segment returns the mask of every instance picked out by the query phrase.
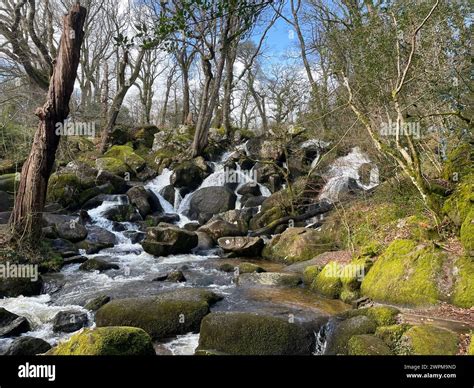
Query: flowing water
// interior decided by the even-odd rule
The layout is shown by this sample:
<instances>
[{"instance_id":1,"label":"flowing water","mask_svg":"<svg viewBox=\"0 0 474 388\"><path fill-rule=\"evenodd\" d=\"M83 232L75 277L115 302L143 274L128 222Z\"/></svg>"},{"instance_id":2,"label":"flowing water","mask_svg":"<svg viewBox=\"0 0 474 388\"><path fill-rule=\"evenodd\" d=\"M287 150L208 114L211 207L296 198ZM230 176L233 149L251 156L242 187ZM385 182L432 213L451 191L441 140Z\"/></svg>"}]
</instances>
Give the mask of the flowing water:
<instances>
[{"instance_id":1,"label":"flowing water","mask_svg":"<svg viewBox=\"0 0 474 388\"><path fill-rule=\"evenodd\" d=\"M287 290L273 302L262 289L258 294L236 285L232 273L227 273L217 270L222 260L212 251L162 257L155 257L145 252L140 244L133 244L125 232L138 231L138 225L128 222L122 223L125 231L115 231L113 223L104 217L105 212L129 201L125 195L116 195L89 212L93 225L106 229L116 235L117 243L113 248L105 249L96 254L79 253L88 258L100 258L110 263L118 264L119 268L101 273L80 271L79 264L66 265L59 273L44 275L48 293L33 297L21 297L0 299L0 306L29 320L33 330L22 335L40 337L53 345L73 335L53 332L53 318L58 312L68 310L87 312L89 319L89 326L94 327L94 315L82 307L88 301L100 295L107 295L113 298L138 297L157 294L164 291L184 287L200 287L213 290L225 298L213 307L212 311L264 311L281 316L295 316L297 320L311 320L318 317L331 315L336 310L345 308L340 301L318 303L323 299L313 296L306 306L296 304L295 300L301 300L301 289ZM167 202L160 193L161 189L170 184L171 170L165 169L161 175L147 183L145 187L157 196L165 212L179 215L179 226L184 225L190 221L184 214L188 208L193 193L188 194L183 198L177 195L174 204ZM156 345L157 354L193 354L198 343L199 335L190 333ZM225 183L227 171L224 167L224 163L231 153L226 153L221 160L214 165L214 172L204 180L199 188L214 186L221 186ZM157 276L176 269L182 269L185 274L187 281L183 283L173 283L152 281ZM239 181L237 189L248 181L248 173L238 169L237 174ZM0 353L10 345L12 339L0 339ZM267 196L271 194L266 187L259 185L263 195ZM359 164L367 162L357 154L353 156ZM236 207L240 207L239 198Z\"/></svg>"}]
</instances>

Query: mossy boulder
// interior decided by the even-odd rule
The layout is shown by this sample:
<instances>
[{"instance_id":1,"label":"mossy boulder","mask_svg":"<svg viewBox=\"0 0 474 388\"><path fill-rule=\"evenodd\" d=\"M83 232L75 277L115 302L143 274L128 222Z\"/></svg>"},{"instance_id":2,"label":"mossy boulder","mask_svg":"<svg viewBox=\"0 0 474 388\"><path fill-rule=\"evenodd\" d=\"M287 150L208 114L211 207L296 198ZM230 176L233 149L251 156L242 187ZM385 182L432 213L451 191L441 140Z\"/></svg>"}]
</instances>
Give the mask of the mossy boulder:
<instances>
[{"instance_id":1,"label":"mossy boulder","mask_svg":"<svg viewBox=\"0 0 474 388\"><path fill-rule=\"evenodd\" d=\"M474 332L471 332L470 337L470 344L468 348L467 353L469 355L474 356Z\"/></svg>"},{"instance_id":2,"label":"mossy boulder","mask_svg":"<svg viewBox=\"0 0 474 388\"><path fill-rule=\"evenodd\" d=\"M446 258L446 254L432 245L419 244L411 240L395 240L377 260L362 282L361 287L362 294L378 301L404 305L427 305L435 303L440 299L441 293L438 288L439 276L441 276L443 263Z\"/></svg>"},{"instance_id":3,"label":"mossy boulder","mask_svg":"<svg viewBox=\"0 0 474 388\"><path fill-rule=\"evenodd\" d=\"M321 266L317 265L308 265L303 271L303 283L308 286L309 286L313 283L317 276L321 271Z\"/></svg>"},{"instance_id":4,"label":"mossy boulder","mask_svg":"<svg viewBox=\"0 0 474 388\"><path fill-rule=\"evenodd\" d=\"M22 278L0 277L0 298L9 297L17 297L21 295L26 296L33 296L38 295L41 293L43 285L43 278L39 275L37 280L26 278Z\"/></svg>"},{"instance_id":5,"label":"mossy boulder","mask_svg":"<svg viewBox=\"0 0 474 388\"><path fill-rule=\"evenodd\" d=\"M265 269L255 264L246 262L244 262L238 265L238 269L240 274L249 273L259 273L266 272Z\"/></svg>"},{"instance_id":6,"label":"mossy boulder","mask_svg":"<svg viewBox=\"0 0 474 388\"><path fill-rule=\"evenodd\" d=\"M50 355L69 356L73 355L86 356L115 356L119 355L136 356L155 355L151 338L144 330L133 327L99 327L94 329L86 329L74 335L66 342L62 342L46 354Z\"/></svg>"},{"instance_id":7,"label":"mossy boulder","mask_svg":"<svg viewBox=\"0 0 474 388\"><path fill-rule=\"evenodd\" d=\"M403 334L400 341L402 348L406 354L417 355L456 355L458 351L459 338L457 334L451 331L430 325L413 326Z\"/></svg>"},{"instance_id":8,"label":"mossy boulder","mask_svg":"<svg viewBox=\"0 0 474 388\"><path fill-rule=\"evenodd\" d=\"M459 257L454 265L455 283L451 301L454 305L465 308L472 308L474 305L474 259L470 257Z\"/></svg>"},{"instance_id":9,"label":"mossy boulder","mask_svg":"<svg viewBox=\"0 0 474 388\"><path fill-rule=\"evenodd\" d=\"M281 218L286 216L286 212L279 207L280 206L276 206L268 209L263 209L257 214L249 221L249 228L252 230L257 230L264 227Z\"/></svg>"},{"instance_id":10,"label":"mossy boulder","mask_svg":"<svg viewBox=\"0 0 474 388\"><path fill-rule=\"evenodd\" d=\"M183 195L192 191L198 188L206 176L206 171L201 168L192 161L184 161L174 168L173 173L170 179L170 183L175 187L183 189Z\"/></svg>"},{"instance_id":11,"label":"mossy boulder","mask_svg":"<svg viewBox=\"0 0 474 388\"><path fill-rule=\"evenodd\" d=\"M281 234L274 237L264 248L261 255L266 259L274 261L281 262L288 264L312 259L319 254L330 250L333 246L331 242L327 241L319 231L306 228L290 228Z\"/></svg>"},{"instance_id":12,"label":"mossy boulder","mask_svg":"<svg viewBox=\"0 0 474 388\"><path fill-rule=\"evenodd\" d=\"M145 167L146 163L144 159L134 152L133 147L126 145L117 145L110 148L104 155L104 157L108 157L117 159L121 161L127 165L131 172L139 172Z\"/></svg>"},{"instance_id":13,"label":"mossy boulder","mask_svg":"<svg viewBox=\"0 0 474 388\"><path fill-rule=\"evenodd\" d=\"M445 180L456 181L461 178L470 173L471 173L473 160L474 158L474 153L472 145L467 142L465 142L450 151L448 155L447 159L443 167L442 175Z\"/></svg>"},{"instance_id":14,"label":"mossy boulder","mask_svg":"<svg viewBox=\"0 0 474 388\"><path fill-rule=\"evenodd\" d=\"M154 125L146 125L132 129L131 139L135 146L142 146L148 149L152 148L155 136L155 134L159 132L159 128Z\"/></svg>"},{"instance_id":15,"label":"mossy boulder","mask_svg":"<svg viewBox=\"0 0 474 388\"><path fill-rule=\"evenodd\" d=\"M198 351L206 350L222 352L227 354L240 355L311 355L314 345L315 338L313 333L296 323L290 323L286 320L276 317L240 312L219 312L210 314L202 320Z\"/></svg>"},{"instance_id":16,"label":"mossy boulder","mask_svg":"<svg viewBox=\"0 0 474 388\"><path fill-rule=\"evenodd\" d=\"M460 240L467 255L473 257L474 257L474 206L470 211L462 224L460 231Z\"/></svg>"},{"instance_id":17,"label":"mossy boulder","mask_svg":"<svg viewBox=\"0 0 474 388\"><path fill-rule=\"evenodd\" d=\"M238 281L238 285L259 285L263 286L286 287L295 287L301 284L301 278L299 275L286 273L268 272L261 273L244 273L239 276Z\"/></svg>"},{"instance_id":18,"label":"mossy boulder","mask_svg":"<svg viewBox=\"0 0 474 388\"><path fill-rule=\"evenodd\" d=\"M41 339L28 336L23 336L15 339L11 344L4 355L21 356L32 356L45 353L51 349L51 345L47 342Z\"/></svg>"},{"instance_id":19,"label":"mossy boulder","mask_svg":"<svg viewBox=\"0 0 474 388\"><path fill-rule=\"evenodd\" d=\"M18 187L18 186L20 179L20 173L12 173L8 174L0 175L0 191L11 193L15 192Z\"/></svg>"},{"instance_id":20,"label":"mossy boulder","mask_svg":"<svg viewBox=\"0 0 474 388\"><path fill-rule=\"evenodd\" d=\"M123 177L129 170L128 166L122 161L116 158L110 157L103 157L96 160L96 168L100 171L106 171L112 174Z\"/></svg>"},{"instance_id":21,"label":"mossy boulder","mask_svg":"<svg viewBox=\"0 0 474 388\"><path fill-rule=\"evenodd\" d=\"M385 355L389 355L393 354L389 347L385 343L384 341L373 335L356 335L351 337L348 343L348 355L374 355L378 356Z\"/></svg>"},{"instance_id":22,"label":"mossy boulder","mask_svg":"<svg viewBox=\"0 0 474 388\"><path fill-rule=\"evenodd\" d=\"M316 276L310 287L310 289L320 294L329 298L335 299L339 298L340 294L342 290L342 283L338 273L334 269L338 264L334 262L331 262L324 266L324 267Z\"/></svg>"},{"instance_id":23,"label":"mossy boulder","mask_svg":"<svg viewBox=\"0 0 474 388\"><path fill-rule=\"evenodd\" d=\"M89 182L83 181L76 173L68 172L66 173L58 173L52 174L49 180L48 186L47 201L50 202L58 203L66 208L76 208L80 206L80 196L83 191L90 188Z\"/></svg>"},{"instance_id":24,"label":"mossy boulder","mask_svg":"<svg viewBox=\"0 0 474 388\"><path fill-rule=\"evenodd\" d=\"M356 335L367 334L374 334L377 326L372 319L362 315L360 315L335 323L335 326L330 335L327 342L326 354L331 355L338 355L336 354L344 355L348 354L348 343L351 338Z\"/></svg>"},{"instance_id":25,"label":"mossy boulder","mask_svg":"<svg viewBox=\"0 0 474 388\"><path fill-rule=\"evenodd\" d=\"M191 332L198 332L201 321L209 312L209 306L220 298L217 295L208 291L197 289L181 289L174 291L166 292L152 297L120 299L112 300L97 311L96 316L96 323L98 327L111 326L125 326L138 327L144 330L154 339L161 339Z\"/></svg>"},{"instance_id":26,"label":"mossy boulder","mask_svg":"<svg viewBox=\"0 0 474 388\"><path fill-rule=\"evenodd\" d=\"M461 179L452 195L444 202L443 211L457 227L461 227L467 216L474 209L474 173Z\"/></svg>"},{"instance_id":27,"label":"mossy boulder","mask_svg":"<svg viewBox=\"0 0 474 388\"><path fill-rule=\"evenodd\" d=\"M397 308L389 306L373 306L375 307L361 308L362 309L349 310L341 314L340 316L346 318L357 316L366 316L370 318L379 326L383 326L392 325L397 323L397 317L400 312Z\"/></svg>"},{"instance_id":28,"label":"mossy boulder","mask_svg":"<svg viewBox=\"0 0 474 388\"><path fill-rule=\"evenodd\" d=\"M392 324L394 325L383 326L377 327L375 335L382 340L394 351L396 351L399 342L402 336L411 326L407 324Z\"/></svg>"}]
</instances>

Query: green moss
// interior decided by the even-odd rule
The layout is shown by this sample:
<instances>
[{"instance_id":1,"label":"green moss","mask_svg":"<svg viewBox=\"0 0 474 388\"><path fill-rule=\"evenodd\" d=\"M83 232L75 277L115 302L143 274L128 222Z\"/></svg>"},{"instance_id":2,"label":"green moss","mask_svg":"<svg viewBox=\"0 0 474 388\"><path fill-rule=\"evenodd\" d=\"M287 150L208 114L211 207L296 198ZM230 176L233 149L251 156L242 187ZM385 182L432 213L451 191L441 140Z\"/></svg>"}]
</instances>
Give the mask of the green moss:
<instances>
[{"instance_id":1,"label":"green moss","mask_svg":"<svg viewBox=\"0 0 474 388\"><path fill-rule=\"evenodd\" d=\"M115 175L122 176L130 170L127 165L119 159L111 157L104 157L96 160L96 166L98 170L103 170L111 173Z\"/></svg>"},{"instance_id":2,"label":"green moss","mask_svg":"<svg viewBox=\"0 0 474 388\"><path fill-rule=\"evenodd\" d=\"M456 281L454 287L454 291L452 295L452 303L457 306L465 308L471 308L474 304L474 260L469 257L460 257L455 263L455 277Z\"/></svg>"},{"instance_id":3,"label":"green moss","mask_svg":"<svg viewBox=\"0 0 474 388\"><path fill-rule=\"evenodd\" d=\"M20 179L20 173L12 173L8 174L0 175L0 191L3 191L11 193L15 192L18 187Z\"/></svg>"},{"instance_id":4,"label":"green moss","mask_svg":"<svg viewBox=\"0 0 474 388\"><path fill-rule=\"evenodd\" d=\"M281 218L285 216L286 214L280 207L276 206L266 210L261 209L263 210L256 215L250 220L249 225L250 229L255 230L262 228Z\"/></svg>"},{"instance_id":5,"label":"green moss","mask_svg":"<svg viewBox=\"0 0 474 388\"><path fill-rule=\"evenodd\" d=\"M443 206L443 211L456 226L460 227L468 215L474 208L474 173L463 178L452 195L446 200Z\"/></svg>"},{"instance_id":6,"label":"green moss","mask_svg":"<svg viewBox=\"0 0 474 388\"><path fill-rule=\"evenodd\" d=\"M311 285L311 289L324 296L335 299L339 297L342 289L342 283L340 278L337 273L337 267L338 263L334 262L330 262L324 266Z\"/></svg>"},{"instance_id":7,"label":"green moss","mask_svg":"<svg viewBox=\"0 0 474 388\"><path fill-rule=\"evenodd\" d=\"M64 174L52 174L49 180L48 187L47 200L50 202L56 202L67 208L68 207L75 207L80 205L79 201L80 193L87 187L75 173L66 173Z\"/></svg>"},{"instance_id":8,"label":"green moss","mask_svg":"<svg viewBox=\"0 0 474 388\"><path fill-rule=\"evenodd\" d=\"M458 351L458 335L451 331L434 326L428 325L423 325L421 326L415 326L406 331L402 336L400 342L404 353L415 355L456 355Z\"/></svg>"},{"instance_id":9,"label":"green moss","mask_svg":"<svg viewBox=\"0 0 474 388\"><path fill-rule=\"evenodd\" d=\"M320 272L321 271L321 267L317 265L312 265L306 267L303 272L303 283L308 286L312 284L316 277Z\"/></svg>"},{"instance_id":10,"label":"green moss","mask_svg":"<svg viewBox=\"0 0 474 388\"><path fill-rule=\"evenodd\" d=\"M446 163L443 167L443 171L442 175L443 179L451 181L456 180L463 177L471 172L472 168L473 154L474 153L472 145L466 142L457 147L450 151L448 155Z\"/></svg>"},{"instance_id":11,"label":"green moss","mask_svg":"<svg viewBox=\"0 0 474 388\"><path fill-rule=\"evenodd\" d=\"M48 354L64 356L77 355L87 355L106 356L125 355L129 356L140 355L155 355L155 353L151 339L149 335L141 329L132 327L108 327L104 328L87 329L72 336L69 341L61 343L56 347L51 350Z\"/></svg>"},{"instance_id":12,"label":"green moss","mask_svg":"<svg viewBox=\"0 0 474 388\"><path fill-rule=\"evenodd\" d=\"M340 299L341 300L346 303L350 303L360 298L360 290L350 290L343 288L341 292L339 297Z\"/></svg>"},{"instance_id":13,"label":"green moss","mask_svg":"<svg viewBox=\"0 0 474 388\"><path fill-rule=\"evenodd\" d=\"M474 356L474 332L471 331L470 336L470 344L468 348L467 354L470 355Z\"/></svg>"},{"instance_id":14,"label":"green moss","mask_svg":"<svg viewBox=\"0 0 474 388\"><path fill-rule=\"evenodd\" d=\"M321 253L331 250L333 246L331 242L326 240L324 235L318 231L306 228L290 228L281 234L274 237L264 248L262 252L262 256L267 259L275 261L282 262L289 264L297 262L309 260Z\"/></svg>"},{"instance_id":15,"label":"green moss","mask_svg":"<svg viewBox=\"0 0 474 388\"><path fill-rule=\"evenodd\" d=\"M251 263L243 262L245 263L241 263L238 267L239 271L240 274L247 273L255 273L253 272L259 273L266 272L263 268L259 266L252 263Z\"/></svg>"},{"instance_id":16,"label":"green moss","mask_svg":"<svg viewBox=\"0 0 474 388\"><path fill-rule=\"evenodd\" d=\"M288 322L287 320L270 316L239 312L226 313L222 312L208 314L203 320L201 327L198 351L209 350L235 355L311 355L314 340L314 334L300 325Z\"/></svg>"},{"instance_id":17,"label":"green moss","mask_svg":"<svg viewBox=\"0 0 474 388\"><path fill-rule=\"evenodd\" d=\"M467 255L474 257L474 206L467 216L462 224L460 232L460 240Z\"/></svg>"},{"instance_id":18,"label":"green moss","mask_svg":"<svg viewBox=\"0 0 474 388\"><path fill-rule=\"evenodd\" d=\"M407 324L392 324L394 325L381 326L376 329L375 336L383 340L389 347L391 349L395 351L402 336L411 326Z\"/></svg>"},{"instance_id":19,"label":"green moss","mask_svg":"<svg viewBox=\"0 0 474 388\"><path fill-rule=\"evenodd\" d=\"M425 305L434 303L441 297L437 286L443 263L446 254L431 245L420 245L416 242L411 240L395 240L378 259L364 279L361 286L362 293L377 301L406 305Z\"/></svg>"},{"instance_id":20,"label":"green moss","mask_svg":"<svg viewBox=\"0 0 474 388\"><path fill-rule=\"evenodd\" d=\"M358 316L365 316L371 319L375 322L377 326L385 326L394 324L397 322L396 318L400 311L394 307L388 306L376 306L372 307L364 308L359 309L349 310L339 315L344 318L348 318Z\"/></svg>"},{"instance_id":21,"label":"green moss","mask_svg":"<svg viewBox=\"0 0 474 388\"><path fill-rule=\"evenodd\" d=\"M348 343L348 355L389 355L393 354L389 347L380 339L373 335L358 335L351 337Z\"/></svg>"},{"instance_id":22,"label":"green moss","mask_svg":"<svg viewBox=\"0 0 474 388\"><path fill-rule=\"evenodd\" d=\"M124 163L133 171L138 171L144 167L146 163L144 159L135 153L132 147L127 145L119 146L118 145L110 148L104 155L106 157L114 158L118 159Z\"/></svg>"}]
</instances>

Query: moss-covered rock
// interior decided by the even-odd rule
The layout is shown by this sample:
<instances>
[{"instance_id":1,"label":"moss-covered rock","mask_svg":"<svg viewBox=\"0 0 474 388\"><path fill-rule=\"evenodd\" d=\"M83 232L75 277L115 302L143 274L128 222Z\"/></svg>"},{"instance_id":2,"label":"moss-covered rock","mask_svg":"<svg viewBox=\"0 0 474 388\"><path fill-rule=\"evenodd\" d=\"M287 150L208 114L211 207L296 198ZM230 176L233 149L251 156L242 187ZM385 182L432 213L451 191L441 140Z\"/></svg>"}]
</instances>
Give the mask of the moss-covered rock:
<instances>
[{"instance_id":1,"label":"moss-covered rock","mask_svg":"<svg viewBox=\"0 0 474 388\"><path fill-rule=\"evenodd\" d=\"M442 266L446 255L440 250L430 245L420 245L416 242L411 240L395 240L377 260L362 282L361 289L362 293L377 301L406 305L425 305L435 303L440 297L440 292L438 288L438 278L442 271Z\"/></svg>"},{"instance_id":2,"label":"moss-covered rock","mask_svg":"<svg viewBox=\"0 0 474 388\"><path fill-rule=\"evenodd\" d=\"M462 224L460 231L460 240L467 255L473 257L474 257L474 206L468 214Z\"/></svg>"},{"instance_id":3,"label":"moss-covered rock","mask_svg":"<svg viewBox=\"0 0 474 388\"><path fill-rule=\"evenodd\" d=\"M404 353L415 355L456 355L458 351L458 346L459 340L457 334L448 330L429 325L423 325L419 326L415 326L406 331L402 336L400 342Z\"/></svg>"},{"instance_id":4,"label":"moss-covered rock","mask_svg":"<svg viewBox=\"0 0 474 388\"><path fill-rule=\"evenodd\" d=\"M397 308L389 306L373 306L375 307L361 308L362 309L349 310L341 314L340 316L346 318L357 316L366 316L370 318L379 326L394 325L397 321L396 317L400 312Z\"/></svg>"},{"instance_id":5,"label":"moss-covered rock","mask_svg":"<svg viewBox=\"0 0 474 388\"><path fill-rule=\"evenodd\" d=\"M296 323L290 323L286 320L274 317L240 312L220 312L210 314L202 320L198 351L209 350L235 355L310 355L314 345L314 334Z\"/></svg>"},{"instance_id":6,"label":"moss-covered rock","mask_svg":"<svg viewBox=\"0 0 474 388\"><path fill-rule=\"evenodd\" d=\"M268 272L261 273L244 273L239 276L238 281L238 285L259 285L264 286L287 287L295 287L301 284L301 279L299 275L286 273Z\"/></svg>"},{"instance_id":7,"label":"moss-covered rock","mask_svg":"<svg viewBox=\"0 0 474 388\"><path fill-rule=\"evenodd\" d=\"M308 265L303 271L303 282L306 286L310 286L313 283L317 276L321 271L321 266L317 265Z\"/></svg>"},{"instance_id":8,"label":"moss-covered rock","mask_svg":"<svg viewBox=\"0 0 474 388\"><path fill-rule=\"evenodd\" d=\"M286 215L285 211L278 206L267 209L263 209L257 214L249 221L249 228L252 230L257 230L264 227L281 218Z\"/></svg>"},{"instance_id":9,"label":"moss-covered rock","mask_svg":"<svg viewBox=\"0 0 474 388\"><path fill-rule=\"evenodd\" d=\"M41 292L43 284L43 278L38 275L38 279L34 281L34 279L26 278L22 278L0 277L0 298L7 297L17 297L21 295L26 296L32 296L39 295Z\"/></svg>"},{"instance_id":10,"label":"moss-covered rock","mask_svg":"<svg viewBox=\"0 0 474 388\"><path fill-rule=\"evenodd\" d=\"M454 291L452 295L452 303L457 306L465 308L471 308L474 304L474 259L469 257L460 257L454 264L455 283L454 287Z\"/></svg>"},{"instance_id":11,"label":"moss-covered rock","mask_svg":"<svg viewBox=\"0 0 474 388\"><path fill-rule=\"evenodd\" d=\"M69 356L71 355L106 356L127 355L125 356L151 355L155 355L151 338L144 330L133 327L100 327L93 329L87 329L72 336L68 341L60 343L48 352L49 355Z\"/></svg>"},{"instance_id":12,"label":"moss-covered rock","mask_svg":"<svg viewBox=\"0 0 474 388\"><path fill-rule=\"evenodd\" d=\"M326 264L323 269L319 272L314 280L310 286L311 290L315 291L320 294L329 298L336 299L340 296L342 289L342 282L337 270L338 263L334 262L329 262L331 263Z\"/></svg>"},{"instance_id":13,"label":"moss-covered rock","mask_svg":"<svg viewBox=\"0 0 474 388\"><path fill-rule=\"evenodd\" d=\"M239 264L238 269L240 274L249 273L258 273L267 272L263 268L255 264L246 262L242 262L244 263Z\"/></svg>"},{"instance_id":14,"label":"moss-covered rock","mask_svg":"<svg viewBox=\"0 0 474 388\"><path fill-rule=\"evenodd\" d=\"M91 187L85 182L75 173L55 173L57 174L52 174L49 180L48 187L47 200L50 202L56 202L66 208L75 208L80 206L80 196L82 191Z\"/></svg>"},{"instance_id":15,"label":"moss-covered rock","mask_svg":"<svg viewBox=\"0 0 474 388\"><path fill-rule=\"evenodd\" d=\"M114 158L119 160L126 164L132 172L139 172L145 167L146 163L144 159L135 153L132 147L127 145L120 146L114 146L109 149L104 155L106 157Z\"/></svg>"},{"instance_id":16,"label":"moss-covered rock","mask_svg":"<svg viewBox=\"0 0 474 388\"><path fill-rule=\"evenodd\" d=\"M100 171L106 171L112 174L120 176L124 176L129 170L128 166L122 161L116 158L110 157L103 157L96 160L96 168Z\"/></svg>"},{"instance_id":17,"label":"moss-covered rock","mask_svg":"<svg viewBox=\"0 0 474 388\"><path fill-rule=\"evenodd\" d=\"M455 181L464 176L471 173L473 160L474 158L474 153L472 145L467 142L465 142L450 151L448 155L447 159L443 167L443 171L442 175L444 179L451 181Z\"/></svg>"},{"instance_id":18,"label":"moss-covered rock","mask_svg":"<svg viewBox=\"0 0 474 388\"><path fill-rule=\"evenodd\" d=\"M468 215L474 207L474 173L463 178L457 186L454 192L445 202L443 206L443 211L457 227L461 227L461 226Z\"/></svg>"},{"instance_id":19,"label":"moss-covered rock","mask_svg":"<svg viewBox=\"0 0 474 388\"><path fill-rule=\"evenodd\" d=\"M393 325L383 326L377 327L375 335L382 340L394 351L396 351L399 342L402 336L411 326L407 324L395 324Z\"/></svg>"},{"instance_id":20,"label":"moss-covered rock","mask_svg":"<svg viewBox=\"0 0 474 388\"><path fill-rule=\"evenodd\" d=\"M373 335L356 335L351 337L348 343L348 355L375 355L379 356L384 355L389 355L393 354L389 347L385 343L385 342Z\"/></svg>"},{"instance_id":21,"label":"moss-covered rock","mask_svg":"<svg viewBox=\"0 0 474 388\"><path fill-rule=\"evenodd\" d=\"M290 228L281 234L274 237L264 248L261 255L266 259L283 263L290 264L311 259L319 254L330 250L333 246L331 242L326 240L324 235L316 230L305 228Z\"/></svg>"},{"instance_id":22,"label":"moss-covered rock","mask_svg":"<svg viewBox=\"0 0 474 388\"><path fill-rule=\"evenodd\" d=\"M151 297L119 299L113 300L99 309L96 314L96 323L98 327L111 326L129 326L142 328L154 339L160 339L191 332L198 332L201 321L209 312L209 305L219 299L213 292L197 289L181 289L164 293Z\"/></svg>"},{"instance_id":23,"label":"moss-covered rock","mask_svg":"<svg viewBox=\"0 0 474 388\"><path fill-rule=\"evenodd\" d=\"M474 356L474 332L471 332L470 337L470 344L468 348L467 353L469 355Z\"/></svg>"},{"instance_id":24,"label":"moss-covered rock","mask_svg":"<svg viewBox=\"0 0 474 388\"><path fill-rule=\"evenodd\" d=\"M377 324L371 319L363 315L359 315L334 324L336 325L329 337L327 343L326 354L332 355L339 354L344 355L348 353L348 342L352 336L364 334L371 334L375 333Z\"/></svg>"}]
</instances>

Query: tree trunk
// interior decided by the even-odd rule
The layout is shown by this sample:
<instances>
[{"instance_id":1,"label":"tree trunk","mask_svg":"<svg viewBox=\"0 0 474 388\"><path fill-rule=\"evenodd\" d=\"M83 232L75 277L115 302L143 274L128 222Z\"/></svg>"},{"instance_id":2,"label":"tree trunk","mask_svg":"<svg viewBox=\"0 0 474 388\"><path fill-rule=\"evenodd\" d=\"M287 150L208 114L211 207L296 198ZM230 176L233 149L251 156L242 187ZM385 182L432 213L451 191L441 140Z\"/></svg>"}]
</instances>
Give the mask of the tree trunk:
<instances>
[{"instance_id":1,"label":"tree trunk","mask_svg":"<svg viewBox=\"0 0 474 388\"><path fill-rule=\"evenodd\" d=\"M182 120L182 124L187 124L188 117L190 113L190 97L189 76L189 69L185 68L182 69L183 91L183 103Z\"/></svg>"},{"instance_id":2,"label":"tree trunk","mask_svg":"<svg viewBox=\"0 0 474 388\"><path fill-rule=\"evenodd\" d=\"M56 152L60 138L60 133L57 133L57 124L64 123L69 114L69 106L70 98L73 92L84 34L83 27L85 22L87 11L77 3L73 5L69 13L63 18L63 32L48 91L46 103L35 111L40 120L29 156L22 169L21 178L13 212L10 220L10 224L15 233L15 237L21 238L25 236L31 241L38 241L41 231L42 214L46 198L48 182L54 164Z\"/></svg>"}]
</instances>

